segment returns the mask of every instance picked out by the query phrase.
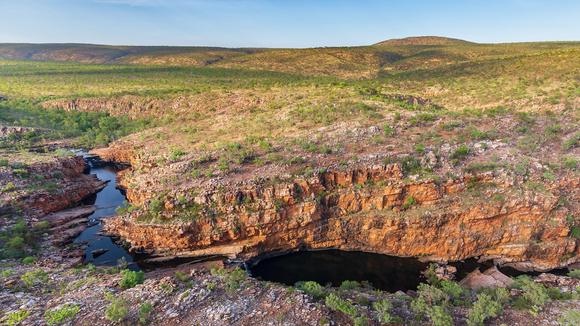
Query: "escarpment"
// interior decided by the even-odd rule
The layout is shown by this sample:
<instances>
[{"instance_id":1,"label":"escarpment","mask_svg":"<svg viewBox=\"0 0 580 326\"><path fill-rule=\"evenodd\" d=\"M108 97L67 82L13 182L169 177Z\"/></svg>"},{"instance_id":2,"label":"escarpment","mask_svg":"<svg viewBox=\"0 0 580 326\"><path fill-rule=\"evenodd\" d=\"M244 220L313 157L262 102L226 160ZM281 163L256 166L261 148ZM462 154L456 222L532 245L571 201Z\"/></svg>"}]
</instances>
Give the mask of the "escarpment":
<instances>
[{"instance_id":1,"label":"escarpment","mask_svg":"<svg viewBox=\"0 0 580 326\"><path fill-rule=\"evenodd\" d=\"M157 212L133 212L106 222L106 230L128 241L134 249L162 255L180 255L189 256L222 255L240 259L248 259L295 250L333 248L371 252L400 256L416 256L431 261L452 261L475 257L490 259L524 270L546 270L566 266L578 261L578 242L570 234L577 207L567 208L562 206L561 188L578 189L578 178L571 177L558 183L546 184L542 191L531 190L521 185L517 177L499 173L469 174L455 179L414 181L404 177L399 164L376 164L351 169L320 172L311 177L284 182L262 181L224 189L210 189L197 194L193 192L179 198L165 198ZM573 191L571 203L577 205L578 193Z\"/></svg>"}]
</instances>

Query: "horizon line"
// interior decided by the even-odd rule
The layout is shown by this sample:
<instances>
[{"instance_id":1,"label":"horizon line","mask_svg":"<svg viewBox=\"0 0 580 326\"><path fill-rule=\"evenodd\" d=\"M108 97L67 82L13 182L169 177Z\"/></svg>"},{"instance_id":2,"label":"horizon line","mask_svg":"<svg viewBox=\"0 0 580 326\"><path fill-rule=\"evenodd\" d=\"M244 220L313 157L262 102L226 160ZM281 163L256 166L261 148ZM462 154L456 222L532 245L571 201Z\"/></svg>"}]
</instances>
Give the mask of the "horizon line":
<instances>
[{"instance_id":1,"label":"horizon line","mask_svg":"<svg viewBox=\"0 0 580 326\"><path fill-rule=\"evenodd\" d=\"M421 35L417 36L407 36L396 38L385 39L371 44L349 45L328 45L297 47L272 47L250 46L242 46L238 47L234 46L212 45L187 45L183 44L175 45L151 44L147 45L141 44L100 43L86 42L88 43L74 41L68 42L4 42L0 41L0 45L7 45L11 44L18 45L77 45L100 46L136 47L171 47L194 48L209 48L232 49L306 49L329 48L350 48L376 46L377 45L384 42L396 40L403 40L413 38L431 37L442 38L457 41L467 42L476 45L491 45L512 44L535 43L569 43L580 42L580 40L544 40L522 41L492 42L479 42L447 36L425 35ZM424 45L429 46L429 44Z\"/></svg>"}]
</instances>

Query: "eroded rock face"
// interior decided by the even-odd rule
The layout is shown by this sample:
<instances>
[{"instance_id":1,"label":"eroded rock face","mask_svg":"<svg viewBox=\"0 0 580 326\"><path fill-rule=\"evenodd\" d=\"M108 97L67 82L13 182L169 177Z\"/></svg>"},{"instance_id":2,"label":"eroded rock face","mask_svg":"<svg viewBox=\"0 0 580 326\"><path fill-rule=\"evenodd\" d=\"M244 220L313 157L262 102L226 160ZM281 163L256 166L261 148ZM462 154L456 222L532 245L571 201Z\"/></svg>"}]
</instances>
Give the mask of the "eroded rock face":
<instances>
[{"instance_id":1,"label":"eroded rock face","mask_svg":"<svg viewBox=\"0 0 580 326\"><path fill-rule=\"evenodd\" d=\"M7 205L6 208L17 207L26 217L38 218L50 213L62 210L75 205L83 199L97 192L103 188L106 183L99 180L93 175L84 174L86 163L82 157L78 156L76 157L64 157L44 162L40 162L32 164L26 168L27 173L36 178L42 180L41 184L52 183L57 185L58 189L39 189L31 192L17 191L3 194L6 198ZM18 183L19 189L26 188L26 182L31 181L32 177L26 179L10 180L15 177L5 173L5 175L0 175L1 184L9 182Z\"/></svg>"},{"instance_id":2,"label":"eroded rock face","mask_svg":"<svg viewBox=\"0 0 580 326\"><path fill-rule=\"evenodd\" d=\"M347 171L328 171L311 178L273 184L245 184L226 190L210 190L191 199L199 213L188 216L189 221L169 220L162 224L145 224L137 222L138 214L107 220L106 229L130 242L135 249L164 254L179 254L192 256L213 255L226 255L233 258L250 259L269 253L308 249L336 248L346 250L355 250L401 256L416 256L432 261L453 261L478 256L523 269L545 270L568 265L578 261L578 248L576 239L569 237L570 228L566 220L567 210L558 206L560 187L556 184L544 193L523 190L513 186L514 182L508 176L489 173L475 177L469 176L438 183L434 181L411 181L404 179L398 164L384 165L380 164ZM164 206L169 212L181 205L175 200L168 199ZM578 180L568 180L565 185L578 184Z\"/></svg>"},{"instance_id":3,"label":"eroded rock face","mask_svg":"<svg viewBox=\"0 0 580 326\"><path fill-rule=\"evenodd\" d=\"M28 200L30 203L29 208L41 215L65 209L79 202L85 198L101 190L107 183L99 180L93 175L87 175L82 172L85 170L85 163L83 157L72 157L70 158L62 159L58 161L58 166L41 164L32 166L38 173L59 171L63 174L63 185L62 190L55 192L42 192L34 193Z\"/></svg>"}]
</instances>

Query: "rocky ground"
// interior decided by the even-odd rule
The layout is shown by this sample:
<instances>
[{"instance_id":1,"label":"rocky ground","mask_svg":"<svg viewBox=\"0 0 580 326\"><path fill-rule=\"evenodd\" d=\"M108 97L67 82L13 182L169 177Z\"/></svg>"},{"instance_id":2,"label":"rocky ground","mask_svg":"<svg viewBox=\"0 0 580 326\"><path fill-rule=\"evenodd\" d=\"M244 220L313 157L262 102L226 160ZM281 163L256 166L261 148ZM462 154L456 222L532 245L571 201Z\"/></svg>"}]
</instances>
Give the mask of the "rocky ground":
<instances>
[{"instance_id":1,"label":"rocky ground","mask_svg":"<svg viewBox=\"0 0 580 326\"><path fill-rule=\"evenodd\" d=\"M128 289L122 287L119 268L98 268L80 265L73 269L56 261L52 256L29 265L6 261L2 262L2 286L0 298L5 324L18 310L24 314L21 325L43 325L47 323L47 311L57 311L67 306L77 307L76 312L62 320L57 324L90 325L138 324L165 325L345 325L365 323L369 325L392 324L431 324L427 319L421 320L412 308L412 302L418 296L416 292L384 293L363 285L322 288L322 294L315 292L252 279L235 271L222 269L220 262L203 263L164 269L146 273L144 282ZM508 305L498 318L492 318L485 324L496 325L560 325L561 316L569 311L580 309L580 301L576 295L560 300L553 299L532 313L526 308L517 309ZM574 293L580 284L580 280L543 273L535 281L568 294ZM333 293L355 307L358 320L342 312L331 309L323 298ZM448 307L455 325L464 325L471 309L469 303L464 306L460 304ZM373 303L386 299L391 303L390 314L393 322L383 324ZM111 321L112 311L122 311L118 320ZM513 303L521 291L513 290L510 298ZM152 306L149 313L140 312L148 303Z\"/></svg>"}]
</instances>

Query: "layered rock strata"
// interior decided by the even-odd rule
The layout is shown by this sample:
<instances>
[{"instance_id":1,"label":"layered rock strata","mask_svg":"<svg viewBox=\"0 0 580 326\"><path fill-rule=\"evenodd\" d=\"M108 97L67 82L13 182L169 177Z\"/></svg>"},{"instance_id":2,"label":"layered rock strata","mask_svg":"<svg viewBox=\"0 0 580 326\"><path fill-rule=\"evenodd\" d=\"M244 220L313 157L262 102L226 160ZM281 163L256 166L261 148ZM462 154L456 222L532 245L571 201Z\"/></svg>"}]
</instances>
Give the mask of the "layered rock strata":
<instances>
[{"instance_id":1,"label":"layered rock strata","mask_svg":"<svg viewBox=\"0 0 580 326\"><path fill-rule=\"evenodd\" d=\"M437 182L432 180L416 181L405 179L398 164L380 164L344 171L328 171L306 179L297 179L292 182L243 184L223 190L208 190L192 197L188 204L169 198L165 200L165 215L160 217L161 222L149 223L140 222L140 212L107 221L106 230L126 240L137 250L160 254L177 254L189 256L224 255L239 259L248 259L296 250L333 248L379 253L400 256L413 256L432 261L452 261L475 257L490 259L524 270L545 270L566 266L579 260L577 240L571 236L570 210L559 204L563 189L578 189L579 181L575 178L547 185L544 192L527 190L510 176L490 173ZM577 204L577 192L571 192Z\"/></svg>"}]
</instances>

